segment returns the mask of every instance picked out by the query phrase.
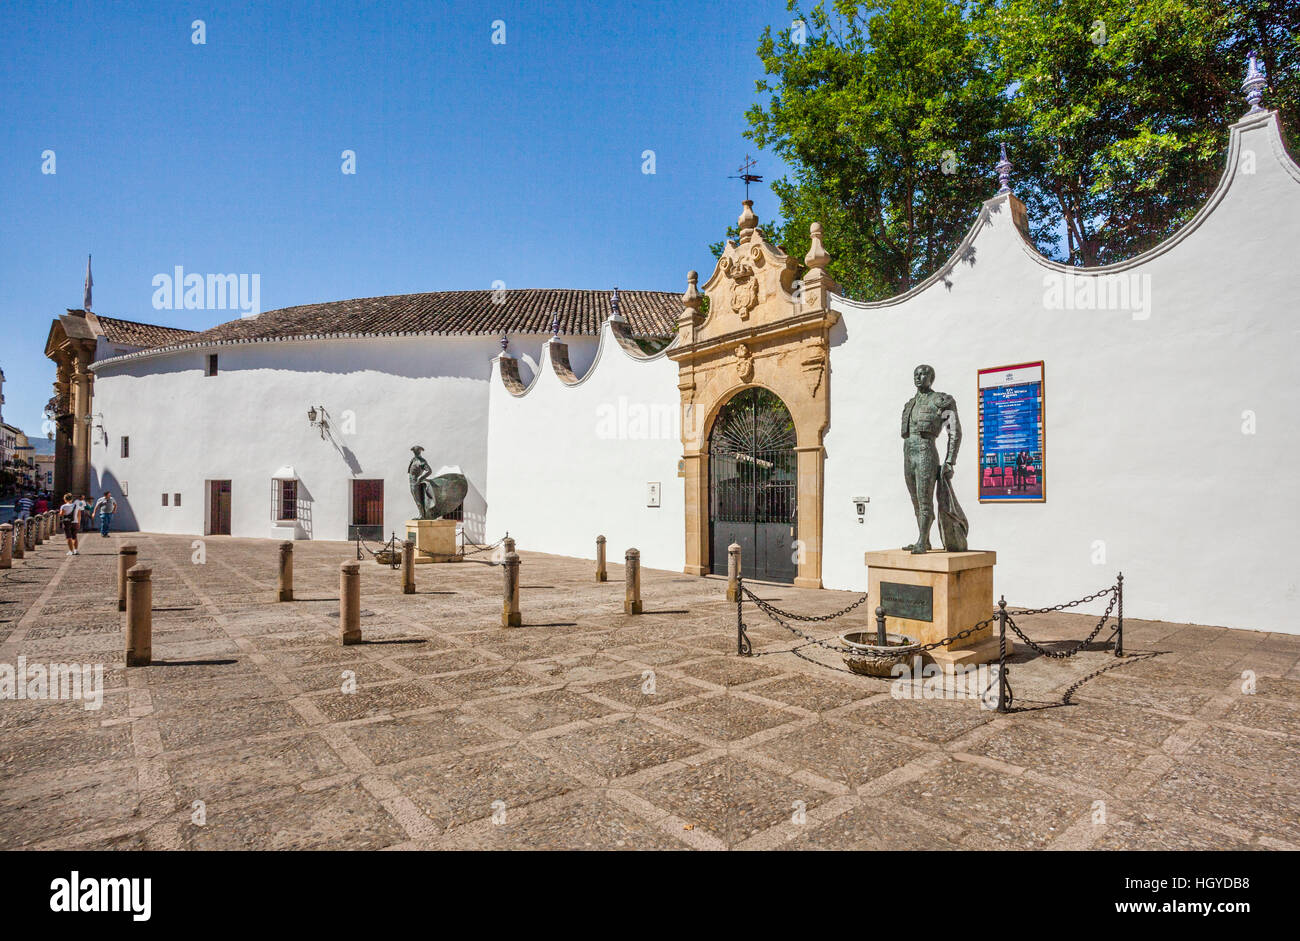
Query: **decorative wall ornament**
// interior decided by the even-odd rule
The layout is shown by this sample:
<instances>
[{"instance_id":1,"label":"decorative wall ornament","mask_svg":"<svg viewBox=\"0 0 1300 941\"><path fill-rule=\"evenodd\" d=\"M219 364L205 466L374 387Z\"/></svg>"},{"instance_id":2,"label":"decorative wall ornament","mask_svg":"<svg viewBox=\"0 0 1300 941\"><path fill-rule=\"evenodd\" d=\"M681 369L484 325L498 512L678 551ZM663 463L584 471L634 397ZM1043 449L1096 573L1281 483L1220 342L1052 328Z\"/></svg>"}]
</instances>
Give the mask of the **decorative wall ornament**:
<instances>
[{"instance_id":1,"label":"decorative wall ornament","mask_svg":"<svg viewBox=\"0 0 1300 941\"><path fill-rule=\"evenodd\" d=\"M747 383L752 379L754 372L754 367L752 355L747 345L742 343L737 346L735 352L737 372L741 382Z\"/></svg>"},{"instance_id":2,"label":"decorative wall ornament","mask_svg":"<svg viewBox=\"0 0 1300 941\"><path fill-rule=\"evenodd\" d=\"M752 268L748 264L742 263L734 268L733 286L731 296L731 309L743 320L748 319L749 313L758 304L758 284Z\"/></svg>"}]
</instances>

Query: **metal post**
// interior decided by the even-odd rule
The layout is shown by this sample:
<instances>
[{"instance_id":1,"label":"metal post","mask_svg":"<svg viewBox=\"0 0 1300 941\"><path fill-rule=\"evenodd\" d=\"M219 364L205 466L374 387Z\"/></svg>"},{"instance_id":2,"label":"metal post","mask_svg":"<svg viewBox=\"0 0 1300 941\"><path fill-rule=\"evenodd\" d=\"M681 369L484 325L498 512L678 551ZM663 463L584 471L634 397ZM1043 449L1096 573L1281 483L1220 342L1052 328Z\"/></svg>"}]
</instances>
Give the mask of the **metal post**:
<instances>
[{"instance_id":1,"label":"metal post","mask_svg":"<svg viewBox=\"0 0 1300 941\"><path fill-rule=\"evenodd\" d=\"M340 617L342 640L342 645L353 645L361 642L362 638L360 623L360 563L354 560L341 563L340 574Z\"/></svg>"},{"instance_id":2,"label":"metal post","mask_svg":"<svg viewBox=\"0 0 1300 941\"><path fill-rule=\"evenodd\" d=\"M877 606L875 610L877 633L877 645L881 647L888 647L888 641L886 629L885 613L882 606Z\"/></svg>"},{"instance_id":3,"label":"metal post","mask_svg":"<svg viewBox=\"0 0 1300 941\"><path fill-rule=\"evenodd\" d=\"M0 524L0 569L10 569L12 565L13 541L13 527L11 523Z\"/></svg>"},{"instance_id":4,"label":"metal post","mask_svg":"<svg viewBox=\"0 0 1300 941\"><path fill-rule=\"evenodd\" d=\"M130 544L120 546L118 556L118 611L126 611L127 583L127 573L137 562L137 546Z\"/></svg>"},{"instance_id":5,"label":"metal post","mask_svg":"<svg viewBox=\"0 0 1300 941\"><path fill-rule=\"evenodd\" d=\"M736 580L736 609L737 645L738 655L745 656L752 656L752 645L748 639L743 621L743 605L744 599L743 578L738 572Z\"/></svg>"},{"instance_id":6,"label":"metal post","mask_svg":"<svg viewBox=\"0 0 1300 941\"><path fill-rule=\"evenodd\" d=\"M415 542L408 538L403 544L402 551L402 590L404 594L415 594L415 565L414 560Z\"/></svg>"},{"instance_id":7,"label":"metal post","mask_svg":"<svg viewBox=\"0 0 1300 941\"><path fill-rule=\"evenodd\" d=\"M627 550L625 554L625 614L641 615L643 609L640 591L639 550L633 548Z\"/></svg>"},{"instance_id":8,"label":"metal post","mask_svg":"<svg viewBox=\"0 0 1300 941\"><path fill-rule=\"evenodd\" d=\"M606 555L606 537L603 535L598 535L596 542L596 582L603 582L607 581Z\"/></svg>"},{"instance_id":9,"label":"metal post","mask_svg":"<svg viewBox=\"0 0 1300 941\"><path fill-rule=\"evenodd\" d=\"M126 663L127 667L148 666L151 662L152 602L151 567L138 564L131 567L127 573L126 618Z\"/></svg>"},{"instance_id":10,"label":"metal post","mask_svg":"<svg viewBox=\"0 0 1300 941\"><path fill-rule=\"evenodd\" d=\"M503 562L504 588L502 618L502 627L520 627L522 623L522 617L520 608L519 581L520 558L516 552L512 551L507 553Z\"/></svg>"},{"instance_id":11,"label":"metal post","mask_svg":"<svg viewBox=\"0 0 1300 941\"><path fill-rule=\"evenodd\" d=\"M738 589L741 572L741 546L735 542L728 546L728 584L726 597L728 601L737 601L739 596Z\"/></svg>"},{"instance_id":12,"label":"metal post","mask_svg":"<svg viewBox=\"0 0 1300 941\"><path fill-rule=\"evenodd\" d=\"M999 624L999 688L997 712L1002 713L1008 713L1007 695L1008 691L1008 682L1006 672L1006 631L1007 617L1005 596L999 598L997 617Z\"/></svg>"},{"instance_id":13,"label":"metal post","mask_svg":"<svg viewBox=\"0 0 1300 941\"><path fill-rule=\"evenodd\" d=\"M1117 658L1123 656L1123 575L1121 571L1117 577L1117 623L1116 644L1114 654Z\"/></svg>"},{"instance_id":14,"label":"metal post","mask_svg":"<svg viewBox=\"0 0 1300 941\"><path fill-rule=\"evenodd\" d=\"M278 598L279 602L289 602L293 600L293 541L283 541L279 547Z\"/></svg>"}]
</instances>

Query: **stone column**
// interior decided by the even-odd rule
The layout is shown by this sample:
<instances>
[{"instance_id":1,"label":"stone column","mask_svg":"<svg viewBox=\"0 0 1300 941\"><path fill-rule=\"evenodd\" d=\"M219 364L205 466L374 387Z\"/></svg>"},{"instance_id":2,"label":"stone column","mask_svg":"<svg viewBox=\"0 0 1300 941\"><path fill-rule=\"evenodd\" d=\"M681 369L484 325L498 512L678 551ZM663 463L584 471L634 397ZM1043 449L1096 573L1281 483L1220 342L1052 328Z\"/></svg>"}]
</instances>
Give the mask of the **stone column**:
<instances>
[{"instance_id":1,"label":"stone column","mask_svg":"<svg viewBox=\"0 0 1300 941\"><path fill-rule=\"evenodd\" d=\"M128 667L147 666L151 663L152 602L151 567L137 564L127 572L126 629L126 663Z\"/></svg>"},{"instance_id":2,"label":"stone column","mask_svg":"<svg viewBox=\"0 0 1300 941\"><path fill-rule=\"evenodd\" d=\"M55 443L54 492L57 500L70 488L69 462L68 458L70 445L65 427L66 422L59 421L61 414L55 414ZM56 401L60 412L68 406L71 389L71 359L65 351L61 350L55 354L56 370L56 380L53 385Z\"/></svg>"},{"instance_id":3,"label":"stone column","mask_svg":"<svg viewBox=\"0 0 1300 941\"><path fill-rule=\"evenodd\" d=\"M738 601L739 591L739 580L741 573L741 546L735 542L728 546L728 582L726 594L726 601L733 602Z\"/></svg>"},{"instance_id":4,"label":"stone column","mask_svg":"<svg viewBox=\"0 0 1300 941\"><path fill-rule=\"evenodd\" d=\"M0 524L0 569L10 569L12 565L13 543L13 528L12 524Z\"/></svg>"},{"instance_id":5,"label":"stone column","mask_svg":"<svg viewBox=\"0 0 1300 941\"><path fill-rule=\"evenodd\" d=\"M360 562L352 560L340 564L340 619L343 645L353 645L361 642L362 638L360 623Z\"/></svg>"},{"instance_id":6,"label":"stone column","mask_svg":"<svg viewBox=\"0 0 1300 941\"><path fill-rule=\"evenodd\" d=\"M822 469L824 450L821 445L797 448L798 487L798 529L797 538L802 542L803 550L797 564L797 575L793 585L802 588L821 588L822 518L822 490L823 486Z\"/></svg>"},{"instance_id":7,"label":"stone column","mask_svg":"<svg viewBox=\"0 0 1300 941\"><path fill-rule=\"evenodd\" d=\"M132 544L126 544L119 547L117 576L118 597L118 611L126 611L127 575L130 569L137 563L137 547Z\"/></svg>"},{"instance_id":8,"label":"stone column","mask_svg":"<svg viewBox=\"0 0 1300 941\"><path fill-rule=\"evenodd\" d=\"M701 450L684 454L685 548L684 574L700 576L709 574L709 506L707 454Z\"/></svg>"},{"instance_id":9,"label":"stone column","mask_svg":"<svg viewBox=\"0 0 1300 941\"><path fill-rule=\"evenodd\" d=\"M633 548L627 550L625 554L625 613L638 615L643 612L640 589L640 555L639 550Z\"/></svg>"},{"instance_id":10,"label":"stone column","mask_svg":"<svg viewBox=\"0 0 1300 941\"><path fill-rule=\"evenodd\" d=\"M83 348L78 348L75 353L73 380L73 452L69 476L70 490L77 496L89 492L90 426L86 419L91 416L92 375L88 371L91 353Z\"/></svg>"},{"instance_id":11,"label":"stone column","mask_svg":"<svg viewBox=\"0 0 1300 941\"><path fill-rule=\"evenodd\" d=\"M415 545L413 541L408 538L403 544L401 561L402 581L402 590L404 594L415 594L415 566L414 559Z\"/></svg>"},{"instance_id":12,"label":"stone column","mask_svg":"<svg viewBox=\"0 0 1300 941\"><path fill-rule=\"evenodd\" d=\"M502 627L518 627L522 625L522 618L520 606L519 581L520 559L516 552L512 551L507 554L503 563L504 587L502 621Z\"/></svg>"},{"instance_id":13,"label":"stone column","mask_svg":"<svg viewBox=\"0 0 1300 941\"><path fill-rule=\"evenodd\" d=\"M283 602L293 601L293 541L285 541L280 543L279 550L278 589L278 601Z\"/></svg>"},{"instance_id":14,"label":"stone column","mask_svg":"<svg viewBox=\"0 0 1300 941\"><path fill-rule=\"evenodd\" d=\"M596 542L596 581L601 582L607 581L606 557L606 537L603 535L598 535Z\"/></svg>"}]
</instances>

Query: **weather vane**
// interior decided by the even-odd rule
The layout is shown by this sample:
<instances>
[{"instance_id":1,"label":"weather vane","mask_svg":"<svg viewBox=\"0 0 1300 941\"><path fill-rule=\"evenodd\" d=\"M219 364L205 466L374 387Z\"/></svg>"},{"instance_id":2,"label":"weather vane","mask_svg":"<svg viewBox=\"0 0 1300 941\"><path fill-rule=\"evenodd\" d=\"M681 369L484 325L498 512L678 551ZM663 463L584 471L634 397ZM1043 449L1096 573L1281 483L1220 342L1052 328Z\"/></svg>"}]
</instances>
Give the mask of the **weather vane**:
<instances>
[{"instance_id":1,"label":"weather vane","mask_svg":"<svg viewBox=\"0 0 1300 941\"><path fill-rule=\"evenodd\" d=\"M749 199L748 189L750 184L762 182L763 176L750 172L757 165L747 153L745 161L738 170L738 175L729 176L728 178L740 179L744 182L746 190L746 200Z\"/></svg>"}]
</instances>

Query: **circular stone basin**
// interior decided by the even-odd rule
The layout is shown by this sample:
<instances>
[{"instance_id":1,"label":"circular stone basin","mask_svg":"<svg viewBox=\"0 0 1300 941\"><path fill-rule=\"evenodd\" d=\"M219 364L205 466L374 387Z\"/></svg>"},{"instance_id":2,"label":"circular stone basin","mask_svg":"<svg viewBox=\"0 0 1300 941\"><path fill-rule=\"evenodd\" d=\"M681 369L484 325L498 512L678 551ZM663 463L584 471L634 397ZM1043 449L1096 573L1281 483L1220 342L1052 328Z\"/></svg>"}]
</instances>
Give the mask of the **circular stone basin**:
<instances>
[{"instance_id":1,"label":"circular stone basin","mask_svg":"<svg viewBox=\"0 0 1300 941\"><path fill-rule=\"evenodd\" d=\"M890 633L886 635L888 644L884 648L877 644L878 635L875 630L850 632L840 635L841 642L852 651L842 654L845 663L854 673L887 678L892 676L891 670L897 664L904 662L912 656L919 644L918 639L903 635Z\"/></svg>"}]
</instances>

